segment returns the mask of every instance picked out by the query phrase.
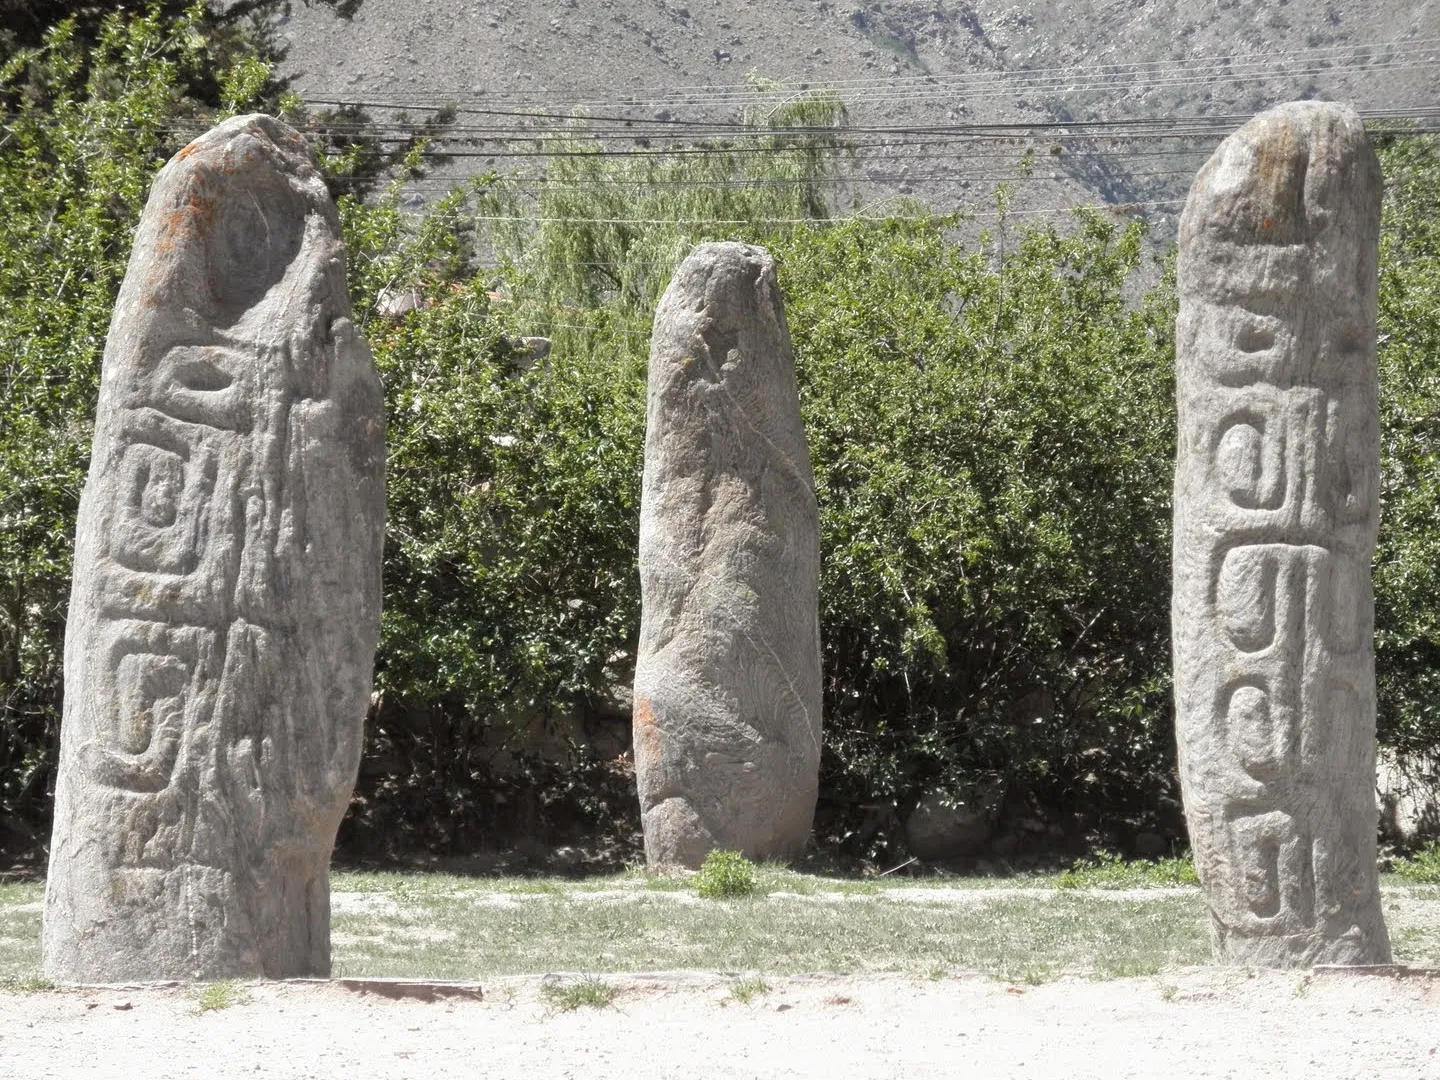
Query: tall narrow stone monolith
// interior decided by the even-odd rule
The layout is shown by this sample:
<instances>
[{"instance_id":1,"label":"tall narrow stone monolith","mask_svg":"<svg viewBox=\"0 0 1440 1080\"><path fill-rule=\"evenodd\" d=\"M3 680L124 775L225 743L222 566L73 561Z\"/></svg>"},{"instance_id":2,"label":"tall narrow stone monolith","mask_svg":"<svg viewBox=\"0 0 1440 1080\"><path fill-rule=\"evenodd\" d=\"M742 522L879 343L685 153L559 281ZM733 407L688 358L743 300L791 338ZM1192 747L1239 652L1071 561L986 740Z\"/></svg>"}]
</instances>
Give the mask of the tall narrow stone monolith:
<instances>
[{"instance_id":1,"label":"tall narrow stone monolith","mask_svg":"<svg viewBox=\"0 0 1440 1080\"><path fill-rule=\"evenodd\" d=\"M338 215L309 151L297 133L267 116L231 118L185 148L159 173L142 218L106 344L90 471L80 506L65 656L65 696L52 848L44 915L44 968L52 979L86 982L323 974L330 968L328 858L356 776L378 627L384 508L383 399L370 352L351 324Z\"/></svg>"},{"instance_id":2,"label":"tall narrow stone monolith","mask_svg":"<svg viewBox=\"0 0 1440 1080\"><path fill-rule=\"evenodd\" d=\"M647 858L651 864L698 865L711 849L738 850L755 859L799 855L809 836L817 794L821 733L821 692L818 617L818 520L812 473L800 416L791 345L772 258L759 248L720 242L699 247L682 263L657 310L651 349L639 557L643 615L634 693L634 746Z\"/></svg>"},{"instance_id":3,"label":"tall narrow stone monolith","mask_svg":"<svg viewBox=\"0 0 1440 1080\"><path fill-rule=\"evenodd\" d=\"M1227 963L1281 966L1383 963L1390 955L1376 872L1375 709L1371 559L1379 520L1376 319L1380 171L1358 116L1340 105L1305 102L1263 112L1226 140L1198 174L1181 220L1177 341L1178 452L1175 482L1173 632L1178 745L1186 814L1219 959Z\"/></svg>"}]
</instances>

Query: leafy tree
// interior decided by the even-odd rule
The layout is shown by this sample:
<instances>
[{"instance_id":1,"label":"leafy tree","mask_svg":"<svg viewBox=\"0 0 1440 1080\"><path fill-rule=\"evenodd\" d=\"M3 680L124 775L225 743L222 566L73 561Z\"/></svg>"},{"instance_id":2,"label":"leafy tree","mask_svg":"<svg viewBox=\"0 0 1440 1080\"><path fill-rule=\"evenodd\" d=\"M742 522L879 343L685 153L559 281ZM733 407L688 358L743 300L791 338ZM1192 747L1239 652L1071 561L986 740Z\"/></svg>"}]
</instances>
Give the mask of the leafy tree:
<instances>
[{"instance_id":1,"label":"leafy tree","mask_svg":"<svg viewBox=\"0 0 1440 1080\"><path fill-rule=\"evenodd\" d=\"M34 48L43 45L51 28L67 20L74 26L77 38L87 47L99 40L105 19L111 14L132 15L156 14L164 23L190 19L193 0L0 0L0 54L19 48ZM290 14L294 0L218 0L203 7L199 29L209 37L230 28L261 25L264 20L278 13ZM364 0L301 0L307 7L313 2L332 8L342 18L351 18Z\"/></svg>"},{"instance_id":2,"label":"leafy tree","mask_svg":"<svg viewBox=\"0 0 1440 1080\"><path fill-rule=\"evenodd\" d=\"M1069 233L1034 227L1005 242L1006 221L970 248L953 241L943 221L802 231L785 246L783 270L821 509L828 802L843 810L862 803L906 810L922 793L941 792L958 802L999 797L1096 818L1153 817L1172 787L1168 683L1168 504L1173 444L1171 294L1163 290L1137 307L1125 303L1125 289L1141 260L1140 232L1086 214ZM841 813L837 836L865 840L858 823Z\"/></svg>"},{"instance_id":3,"label":"leafy tree","mask_svg":"<svg viewBox=\"0 0 1440 1080\"><path fill-rule=\"evenodd\" d=\"M638 501L645 418L645 361L651 312L679 257L702 238L772 233L774 220L803 216L816 206L817 179L831 169L832 135L792 143L777 135L763 156L716 145L708 155L612 157L582 138L551 165L539 199L527 202L522 185L489 176L415 217L401 213L398 185L377 201L343 198L355 305L385 381L390 428L386 599L376 677L383 704L376 714L359 807L345 835L358 843L394 839L461 849L485 835L600 822L628 831L636 810L626 765L616 757L629 745L628 694L638 627ZM767 127L841 121L839 102L821 95L755 121ZM415 309L399 318L383 316L375 303L382 292L413 297ZM533 364L518 340L542 332L554 342L549 358ZM476 250L492 253L502 265L475 269ZM630 226L631 219L677 222L672 226Z\"/></svg>"},{"instance_id":4,"label":"leafy tree","mask_svg":"<svg viewBox=\"0 0 1440 1080\"><path fill-rule=\"evenodd\" d=\"M836 840L873 847L854 808L879 802L902 812L927 790L964 800L1002 787L1046 806L1152 818L1171 792L1168 687L1168 503L1172 455L1171 290L1135 309L1123 297L1141 258L1140 232L1087 216L1071 234L1002 226L971 249L955 241L953 219L828 224L813 191L842 174L843 114L834 98L816 97L766 121L836 127L817 147L775 135L768 155L717 146L704 157L611 157L589 143L554 161L534 202L491 177L475 193L480 248L497 253L501 266L466 281L462 253L444 245L463 231L458 200L436 210L444 224L392 262L371 257L394 243L378 235L354 249L360 305L380 286L418 288L425 302L394 326L375 315L367 324L392 396L392 523L380 672L387 779L374 781L366 813L415 819L422 803L441 843L491 822L492 764L508 741L565 736L623 747L629 724L619 699L632 677L639 604L634 560L644 418L644 364L651 311L680 257L705 238L763 241L778 255L795 338L801 391L821 502L827 742L825 790ZM549 361L516 375L515 339L542 330L554 339ZM362 219L405 230L399 212L351 204L353 238Z\"/></svg>"},{"instance_id":5,"label":"leafy tree","mask_svg":"<svg viewBox=\"0 0 1440 1080\"><path fill-rule=\"evenodd\" d=\"M60 704L61 653L75 512L87 462L100 359L114 301L129 255L131 238L157 168L188 141L226 114L258 110L299 118L251 32L235 22L238 7L216 10L194 1L137 7L121 4L72 5L77 13L46 30L37 45L7 48L0 66L0 99L10 111L0 135L0 392L0 843L7 830L25 840L43 820ZM377 150L351 141L327 155L335 173L359 191L396 156L412 150L407 139Z\"/></svg>"},{"instance_id":6,"label":"leafy tree","mask_svg":"<svg viewBox=\"0 0 1440 1080\"><path fill-rule=\"evenodd\" d=\"M1382 523L1375 564L1377 682L1379 695L1379 730L1382 743L1408 753L1432 753L1440 740L1440 488L1440 142L1434 135L1396 137L1380 147L1387 188L1383 214L1379 308L1382 458Z\"/></svg>"}]
</instances>

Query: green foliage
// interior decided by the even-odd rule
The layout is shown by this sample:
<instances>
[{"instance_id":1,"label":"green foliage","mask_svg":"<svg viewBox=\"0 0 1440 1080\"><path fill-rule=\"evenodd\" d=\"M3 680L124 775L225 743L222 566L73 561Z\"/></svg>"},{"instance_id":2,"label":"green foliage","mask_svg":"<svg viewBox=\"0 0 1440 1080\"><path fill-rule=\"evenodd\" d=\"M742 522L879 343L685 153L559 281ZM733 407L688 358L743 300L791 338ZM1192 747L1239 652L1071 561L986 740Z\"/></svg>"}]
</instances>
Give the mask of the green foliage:
<instances>
[{"instance_id":1,"label":"green foliage","mask_svg":"<svg viewBox=\"0 0 1440 1080\"><path fill-rule=\"evenodd\" d=\"M770 990L769 985L759 976L738 979L731 985L728 996L739 1003L748 1004L757 997L768 994Z\"/></svg>"},{"instance_id":2,"label":"green foliage","mask_svg":"<svg viewBox=\"0 0 1440 1080\"><path fill-rule=\"evenodd\" d=\"M462 848L498 831L551 832L580 817L587 827L629 832L635 803L626 765L613 760L628 743L628 713L620 699L632 680L640 594L635 559L645 417L645 367L651 311L680 257L699 239L731 235L735 225L705 225L715 219L755 221L754 232L818 206L817 174L826 171L835 140L822 134L771 147L774 152L611 159L579 140L574 157L557 158L537 202L525 202L519 187L487 177L414 216L402 211L398 184L373 200L341 199L356 317L374 349L386 391L389 447L385 609L376 678L383 699L371 731L359 812L346 828L352 840ZM837 102L808 98L753 119L766 127L839 122ZM554 343L546 361L529 365L518 338L543 333ZM376 303L382 292L414 297L417 307L401 317L384 317ZM622 218L677 220L673 228L615 225ZM503 265L475 272L475 250L493 251ZM522 748L547 744L548 761Z\"/></svg>"},{"instance_id":3,"label":"green foliage","mask_svg":"<svg viewBox=\"0 0 1440 1080\"><path fill-rule=\"evenodd\" d=\"M616 987L596 977L588 976L577 981L566 983L546 983L541 986L541 995L553 1011L568 1012L584 1007L596 1009L610 1007L618 993Z\"/></svg>"},{"instance_id":4,"label":"green foliage","mask_svg":"<svg viewBox=\"0 0 1440 1080\"><path fill-rule=\"evenodd\" d=\"M1375 562L1376 652L1380 741L1402 752L1429 752L1440 740L1440 525L1435 512L1440 503L1440 138L1413 137L1397 138L1380 149L1388 187L1383 214L1379 300L1382 518Z\"/></svg>"},{"instance_id":5,"label":"green foliage","mask_svg":"<svg viewBox=\"0 0 1440 1080\"><path fill-rule=\"evenodd\" d=\"M1057 888L1120 889L1160 888L1199 885L1199 880L1190 855L1155 860L1141 859L1127 861L1118 854L1100 851L1094 857L1078 860L1067 870L1058 875L1055 882Z\"/></svg>"},{"instance_id":6,"label":"green foliage","mask_svg":"<svg viewBox=\"0 0 1440 1080\"><path fill-rule=\"evenodd\" d=\"M157 168L186 143L224 115L255 110L282 114L295 103L272 76L273 53L261 29L243 17L279 7L270 3L221 5L156 0L153 4L52 5L77 11L25 47L0 49L0 98L8 112L0 137L0 397L0 847L10 834L33 844L43 826L61 702L61 658L75 512L85 472L104 340L136 225ZM360 192L400 154L413 152L422 132L374 152L352 137L328 154L346 188ZM26 26L16 21L17 40L28 41Z\"/></svg>"},{"instance_id":7,"label":"green foliage","mask_svg":"<svg viewBox=\"0 0 1440 1080\"><path fill-rule=\"evenodd\" d=\"M0 993L23 994L39 993L56 989L58 985L50 980L38 975L26 976L0 976Z\"/></svg>"},{"instance_id":8,"label":"green foliage","mask_svg":"<svg viewBox=\"0 0 1440 1080\"><path fill-rule=\"evenodd\" d=\"M83 45L89 47L102 35L104 23L112 17L129 18L145 15L157 17L163 22L189 21L195 16L194 0L0 0L0 54L41 45L52 27L69 20ZM291 12L294 0L213 0L200 11L200 32L209 39L233 44L242 52L258 44L273 52L275 44L268 39L266 20L275 14ZM351 18L364 0L313 0L334 10L341 18ZM211 80L231 69L228 62L203 75L212 90L219 83ZM201 98L218 105L218 99L200 94ZM308 7L312 0L301 0Z\"/></svg>"},{"instance_id":9,"label":"green foliage","mask_svg":"<svg viewBox=\"0 0 1440 1080\"><path fill-rule=\"evenodd\" d=\"M197 1013L202 1015L208 1012L222 1010L248 1002L249 996L242 986L232 980L225 980L205 985L197 996L196 1009Z\"/></svg>"},{"instance_id":10,"label":"green foliage","mask_svg":"<svg viewBox=\"0 0 1440 1080\"><path fill-rule=\"evenodd\" d=\"M712 899L727 899L753 895L758 887L758 878L755 865L738 851L712 850L706 857L694 878L694 886L699 896Z\"/></svg>"},{"instance_id":11,"label":"green foliage","mask_svg":"<svg viewBox=\"0 0 1440 1080\"><path fill-rule=\"evenodd\" d=\"M1391 864L1390 872L1400 880L1416 884L1440 885L1440 841L1432 841L1409 857L1394 859Z\"/></svg>"},{"instance_id":12,"label":"green foliage","mask_svg":"<svg viewBox=\"0 0 1440 1080\"><path fill-rule=\"evenodd\" d=\"M535 835L568 818L588 831L634 829L626 702L638 629L637 529L650 317L680 257L703 239L764 242L779 259L820 506L825 710L821 841L879 856L896 821L925 793L993 797L1108 827L1174 813L1168 629L1174 289L1169 273L1144 294L1141 231L1089 213L1058 226L1019 229L1004 214L975 240L975 224L914 213L904 220L831 219L847 178L843 105L818 93L746 117L759 135L689 154L606 155L582 128L541 177L481 180L415 213L402 209L402 187L445 114L387 146L354 136L351 112L308 117L341 204L356 317L374 348L388 403L389 457L385 600L373 712L352 834L430 848L470 849L500 830ZM61 651L74 514L86 464L102 344L137 218L158 165L220 114L296 107L271 75L269 45L235 9L197 6L68 21L0 62L0 94L10 111L0 143L0 659L0 823L41 834L60 704ZM1440 497L1440 152L1433 137L1395 139L1381 151L1388 179L1380 302L1384 519L1375 565L1381 738L1402 750L1431 747L1440 733L1440 529L1433 511ZM537 363L520 339L543 333L553 348Z\"/></svg>"},{"instance_id":13,"label":"green foliage","mask_svg":"<svg viewBox=\"0 0 1440 1080\"><path fill-rule=\"evenodd\" d=\"M1123 292L1140 259L1140 233L1091 216L1068 234L1042 227L1011 237L1004 221L973 250L953 242L943 221L801 230L783 246L783 274L821 513L821 612L827 723L825 790L832 801L904 804L923 791L972 792L997 785L1036 794L1050 807L1139 805L1169 787L1168 662L1168 509L1173 435L1170 294L1127 306Z\"/></svg>"}]
</instances>

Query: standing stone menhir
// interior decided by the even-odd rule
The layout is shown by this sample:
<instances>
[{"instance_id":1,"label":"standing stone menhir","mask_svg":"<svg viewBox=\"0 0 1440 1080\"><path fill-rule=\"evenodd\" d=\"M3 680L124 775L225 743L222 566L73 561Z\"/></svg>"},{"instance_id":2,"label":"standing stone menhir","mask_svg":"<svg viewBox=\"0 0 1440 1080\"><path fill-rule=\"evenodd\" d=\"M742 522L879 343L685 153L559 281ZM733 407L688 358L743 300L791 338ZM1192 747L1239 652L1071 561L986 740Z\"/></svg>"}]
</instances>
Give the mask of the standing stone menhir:
<instances>
[{"instance_id":1,"label":"standing stone menhir","mask_svg":"<svg viewBox=\"0 0 1440 1080\"><path fill-rule=\"evenodd\" d=\"M733 243L701 245L682 263L657 310L652 341L640 534L642 617L634 696L634 742L647 860L696 867L711 849L736 849L753 858L797 856L809 837L817 793L821 734L821 691L818 616L818 519L812 474L800 414L789 336L772 259L761 249Z\"/></svg>"},{"instance_id":2,"label":"standing stone menhir","mask_svg":"<svg viewBox=\"0 0 1440 1080\"><path fill-rule=\"evenodd\" d=\"M329 970L328 857L356 775L378 628L384 509L382 398L371 355L350 321L339 219L310 153L296 132L267 116L230 119L183 149L158 175L141 221L106 343L91 466L80 507L65 657L66 693L43 938L45 972L54 979L80 981L322 974Z\"/></svg>"},{"instance_id":3,"label":"standing stone menhir","mask_svg":"<svg viewBox=\"0 0 1440 1080\"><path fill-rule=\"evenodd\" d=\"M1379 516L1376 315L1380 172L1359 118L1348 108L1307 101L1263 112L1225 141L1197 176L1181 221L1177 342L1178 449L1175 488L1173 627L1178 741L1186 814L1219 959L1231 963L1282 966L1388 963L1390 950L1381 911L1376 867L1375 714L1370 567Z\"/></svg>"}]
</instances>

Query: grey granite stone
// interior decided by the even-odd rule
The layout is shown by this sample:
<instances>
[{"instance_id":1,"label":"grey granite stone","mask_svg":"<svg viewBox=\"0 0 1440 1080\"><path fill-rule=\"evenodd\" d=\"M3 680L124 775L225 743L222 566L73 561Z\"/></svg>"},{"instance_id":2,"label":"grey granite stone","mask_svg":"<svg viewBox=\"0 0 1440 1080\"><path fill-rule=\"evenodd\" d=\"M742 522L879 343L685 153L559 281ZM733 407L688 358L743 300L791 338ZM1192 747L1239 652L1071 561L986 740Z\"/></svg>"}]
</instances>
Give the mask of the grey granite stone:
<instances>
[{"instance_id":1,"label":"grey granite stone","mask_svg":"<svg viewBox=\"0 0 1440 1080\"><path fill-rule=\"evenodd\" d=\"M1306 102L1259 114L1224 142L1195 180L1181 222L1177 340L1178 449L1175 482L1173 629L1178 746L1186 815L1219 960L1230 963L1278 966L1386 963L1390 956L1376 873L1375 704L1371 562L1378 522L1378 443L1376 321L1380 172L1359 117L1339 105Z\"/></svg>"},{"instance_id":2,"label":"grey granite stone","mask_svg":"<svg viewBox=\"0 0 1440 1080\"><path fill-rule=\"evenodd\" d=\"M141 222L106 344L91 465L80 508L65 655L66 693L43 938L45 972L54 979L85 982L321 974L329 972L328 858L356 776L378 627L384 512L384 403L371 355L350 321L339 219L310 153L298 135L270 117L232 118L184 148L158 175Z\"/></svg>"},{"instance_id":3,"label":"grey granite stone","mask_svg":"<svg viewBox=\"0 0 1440 1080\"><path fill-rule=\"evenodd\" d=\"M801 422L790 340L772 259L759 248L724 242L700 246L682 263L657 310L652 341L640 538L642 620L634 692L634 741L647 861L697 866L711 849L737 850L755 859L799 855L809 836L817 793L821 732L821 693L818 618L818 519L811 468Z\"/></svg>"}]
</instances>

